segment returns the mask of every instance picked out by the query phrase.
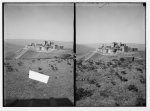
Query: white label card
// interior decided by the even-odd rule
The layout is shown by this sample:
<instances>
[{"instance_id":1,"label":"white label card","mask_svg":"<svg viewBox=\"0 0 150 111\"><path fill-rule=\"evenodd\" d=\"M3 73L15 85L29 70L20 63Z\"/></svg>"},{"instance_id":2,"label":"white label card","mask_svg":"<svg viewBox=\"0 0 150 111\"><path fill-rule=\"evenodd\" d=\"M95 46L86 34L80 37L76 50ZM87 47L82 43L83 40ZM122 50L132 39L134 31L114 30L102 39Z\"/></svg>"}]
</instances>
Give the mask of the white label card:
<instances>
[{"instance_id":1,"label":"white label card","mask_svg":"<svg viewBox=\"0 0 150 111\"><path fill-rule=\"evenodd\" d=\"M47 83L49 79L49 76L43 74L30 70L29 73L29 78L35 80L39 81L40 82Z\"/></svg>"}]
</instances>

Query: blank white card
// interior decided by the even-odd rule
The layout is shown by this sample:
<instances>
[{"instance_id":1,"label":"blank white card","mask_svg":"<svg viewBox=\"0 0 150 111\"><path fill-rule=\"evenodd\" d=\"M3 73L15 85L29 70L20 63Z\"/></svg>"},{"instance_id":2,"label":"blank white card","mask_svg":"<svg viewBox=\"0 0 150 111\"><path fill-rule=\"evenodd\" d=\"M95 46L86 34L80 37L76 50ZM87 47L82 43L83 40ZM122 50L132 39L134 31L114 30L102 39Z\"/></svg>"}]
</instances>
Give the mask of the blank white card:
<instances>
[{"instance_id":1,"label":"blank white card","mask_svg":"<svg viewBox=\"0 0 150 111\"><path fill-rule=\"evenodd\" d=\"M49 76L43 74L30 70L29 73L29 78L35 80L39 81L40 82L47 83L49 79Z\"/></svg>"}]
</instances>

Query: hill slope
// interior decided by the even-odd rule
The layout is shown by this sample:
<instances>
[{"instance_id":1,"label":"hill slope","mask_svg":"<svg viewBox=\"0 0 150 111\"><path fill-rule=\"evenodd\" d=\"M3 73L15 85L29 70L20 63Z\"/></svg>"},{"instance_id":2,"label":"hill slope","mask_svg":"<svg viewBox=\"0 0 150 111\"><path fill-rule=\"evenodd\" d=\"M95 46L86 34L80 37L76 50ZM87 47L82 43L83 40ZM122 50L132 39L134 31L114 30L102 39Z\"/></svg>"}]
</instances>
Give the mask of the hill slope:
<instances>
[{"instance_id":1,"label":"hill slope","mask_svg":"<svg viewBox=\"0 0 150 111\"><path fill-rule=\"evenodd\" d=\"M67 58L72 57L72 51L70 50L55 50L49 53L40 52L36 52L31 50L28 50L25 54L20 57L21 58L28 59L33 58L37 58L35 59L40 58L48 59L53 58Z\"/></svg>"},{"instance_id":2,"label":"hill slope","mask_svg":"<svg viewBox=\"0 0 150 111\"><path fill-rule=\"evenodd\" d=\"M17 55L16 52L17 51L25 47L25 45L31 44L32 42L37 43L43 43L44 40L38 40L30 39L32 40L27 39L29 40L15 39L7 39L5 40L4 41L4 58L11 59L15 57ZM46 57L47 58L52 57L52 54L50 57L50 54L46 54L38 53L31 51L27 51L24 56L21 57L24 58L36 58L34 57L42 58ZM70 51L73 50L73 43L71 42L66 42L56 41L52 41L59 45L63 45L65 49ZM59 53L60 53L60 51L56 52Z\"/></svg>"},{"instance_id":3,"label":"hill slope","mask_svg":"<svg viewBox=\"0 0 150 111\"><path fill-rule=\"evenodd\" d=\"M86 54L95 50L95 48L91 47L90 47L86 45L77 44L76 47L77 52L76 52L78 56Z\"/></svg>"},{"instance_id":4,"label":"hill slope","mask_svg":"<svg viewBox=\"0 0 150 111\"><path fill-rule=\"evenodd\" d=\"M15 52L18 50L23 48L25 46L21 45L13 44L5 42L4 43L4 58L13 58L15 56Z\"/></svg>"}]
</instances>

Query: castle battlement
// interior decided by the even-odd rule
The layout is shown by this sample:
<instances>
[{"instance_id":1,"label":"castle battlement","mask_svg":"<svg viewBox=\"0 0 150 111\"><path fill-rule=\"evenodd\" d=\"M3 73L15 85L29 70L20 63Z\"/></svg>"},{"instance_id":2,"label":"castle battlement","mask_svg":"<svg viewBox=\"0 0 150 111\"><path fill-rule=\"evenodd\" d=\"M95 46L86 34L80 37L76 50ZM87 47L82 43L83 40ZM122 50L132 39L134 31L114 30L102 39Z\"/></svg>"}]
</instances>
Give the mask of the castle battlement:
<instances>
[{"instance_id":1,"label":"castle battlement","mask_svg":"<svg viewBox=\"0 0 150 111\"><path fill-rule=\"evenodd\" d=\"M121 43L114 42L110 45L109 46L104 44L100 47L96 49L96 51L102 54L114 54L128 52L133 52L138 51L138 48L132 48L128 46L127 45L120 42Z\"/></svg>"},{"instance_id":2,"label":"castle battlement","mask_svg":"<svg viewBox=\"0 0 150 111\"><path fill-rule=\"evenodd\" d=\"M51 41L44 41L43 45L42 43L38 44L40 43L31 43L31 44L26 46L26 48L31 49L33 50L43 52L41 51L48 52L52 50L55 50L64 49L64 46L60 46Z\"/></svg>"}]
</instances>

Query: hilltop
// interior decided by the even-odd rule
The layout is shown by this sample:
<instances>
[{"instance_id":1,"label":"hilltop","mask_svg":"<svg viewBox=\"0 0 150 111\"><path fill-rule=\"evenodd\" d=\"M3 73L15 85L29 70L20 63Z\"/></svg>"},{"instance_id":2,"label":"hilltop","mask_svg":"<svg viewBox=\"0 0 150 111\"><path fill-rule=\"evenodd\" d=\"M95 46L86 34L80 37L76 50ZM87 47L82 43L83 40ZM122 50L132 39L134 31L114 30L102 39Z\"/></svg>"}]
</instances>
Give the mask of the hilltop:
<instances>
[{"instance_id":1,"label":"hilltop","mask_svg":"<svg viewBox=\"0 0 150 111\"><path fill-rule=\"evenodd\" d=\"M41 43L46 40L32 39L6 39L5 38L4 43L15 44L21 46L26 46L24 45L30 44L35 42L36 43ZM59 45L63 45L66 49L73 49L73 42L69 42L57 41L52 40L50 41L54 42Z\"/></svg>"},{"instance_id":2,"label":"hilltop","mask_svg":"<svg viewBox=\"0 0 150 111\"><path fill-rule=\"evenodd\" d=\"M36 40L30 39L32 40L27 39L29 40L15 39L6 39L4 42L4 57L8 59L11 59L18 55L17 52L18 51L23 49L21 48L23 48L27 45L33 43L41 43L45 40ZM30 50L26 51L24 55L20 58L48 58L55 57L59 56L57 57L63 56L63 54L71 54L73 49L73 47L71 46L73 46L71 42L65 42L57 41L53 41L57 44L62 45L64 46L64 50L63 51L59 50L57 51L53 51L51 54L47 53L48 54L44 53L37 52Z\"/></svg>"},{"instance_id":3,"label":"hilltop","mask_svg":"<svg viewBox=\"0 0 150 111\"><path fill-rule=\"evenodd\" d=\"M90 44L78 44L76 45L77 55L80 56L88 53L91 52L95 51L97 47L98 48L100 46L102 46L102 44L110 45L112 43L92 43ZM135 47L139 49L139 51L145 51L145 44L141 44L131 43L126 43L127 46L131 47Z\"/></svg>"}]
</instances>

